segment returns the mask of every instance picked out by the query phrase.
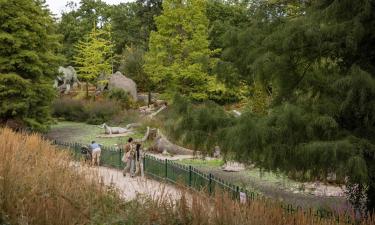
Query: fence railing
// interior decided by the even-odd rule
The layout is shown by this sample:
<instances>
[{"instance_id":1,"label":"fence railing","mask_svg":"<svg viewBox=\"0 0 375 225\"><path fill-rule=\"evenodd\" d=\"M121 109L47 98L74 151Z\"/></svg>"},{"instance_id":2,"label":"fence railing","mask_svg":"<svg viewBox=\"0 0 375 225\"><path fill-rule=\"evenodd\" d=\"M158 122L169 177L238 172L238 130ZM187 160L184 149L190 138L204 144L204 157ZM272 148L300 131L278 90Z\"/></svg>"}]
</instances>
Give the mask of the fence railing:
<instances>
[{"instance_id":1,"label":"fence railing","mask_svg":"<svg viewBox=\"0 0 375 225\"><path fill-rule=\"evenodd\" d=\"M215 175L205 173L191 166L183 165L167 159L162 160L147 154L143 158L143 163L144 171L146 175L155 179L164 180L173 183L178 183L195 190L201 191L203 190L208 192L209 194L213 194L217 191L225 191L231 195L233 199L236 199L242 201L250 201L263 198L262 196L254 192L245 189L214 176ZM104 166L121 169L125 166L121 159L124 153L124 149L111 147L101 146L101 165ZM331 210L321 209L302 209L302 207L289 204L282 203L281 206L286 212L291 213L303 210L304 213L308 213L317 217L322 218L332 217L336 215ZM76 159L82 159L81 148L84 144L64 142L54 140L52 144L70 149Z\"/></svg>"}]
</instances>

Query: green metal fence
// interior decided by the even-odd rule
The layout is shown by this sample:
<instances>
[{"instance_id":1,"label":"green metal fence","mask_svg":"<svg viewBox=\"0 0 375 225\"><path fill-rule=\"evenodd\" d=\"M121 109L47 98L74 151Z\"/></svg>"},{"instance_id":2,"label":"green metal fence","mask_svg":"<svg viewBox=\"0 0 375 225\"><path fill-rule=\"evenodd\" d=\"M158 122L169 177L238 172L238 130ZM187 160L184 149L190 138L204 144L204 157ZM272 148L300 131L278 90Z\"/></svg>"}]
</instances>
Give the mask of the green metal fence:
<instances>
[{"instance_id":1,"label":"green metal fence","mask_svg":"<svg viewBox=\"0 0 375 225\"><path fill-rule=\"evenodd\" d=\"M204 173L191 166L183 165L167 159L163 160L146 154L143 160L144 171L146 175L155 179L164 180L176 184L178 183L195 190L206 191L211 194L221 190L230 194L232 198L240 200L240 193L244 194L246 201L251 201L257 199L261 199L262 197L256 193L252 192L223 180L210 174ZM124 151L122 148L114 148L102 146L101 157L101 165L114 168L121 169L124 167L124 163L121 161ZM323 209L308 209L303 210L302 207L282 203L281 207L289 213L293 213L302 210L305 212L320 218L325 218L335 216L332 211ZM54 140L52 143L65 149L70 149L73 156L77 159L84 158L80 151L83 144L75 143L62 142Z\"/></svg>"}]
</instances>

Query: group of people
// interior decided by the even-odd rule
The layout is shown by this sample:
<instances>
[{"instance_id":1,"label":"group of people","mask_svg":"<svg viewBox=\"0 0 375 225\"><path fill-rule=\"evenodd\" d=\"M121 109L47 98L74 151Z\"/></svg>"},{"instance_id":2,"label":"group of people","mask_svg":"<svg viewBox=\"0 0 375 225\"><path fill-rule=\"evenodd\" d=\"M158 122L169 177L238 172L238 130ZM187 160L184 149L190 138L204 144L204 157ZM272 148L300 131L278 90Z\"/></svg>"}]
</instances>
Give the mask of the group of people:
<instances>
[{"instance_id":1,"label":"group of people","mask_svg":"<svg viewBox=\"0 0 375 225\"><path fill-rule=\"evenodd\" d=\"M133 177L140 174L139 173L143 176L143 163L141 149L141 145L140 143L136 143L134 142L132 137L130 137L127 142L124 148L125 152L122 158L122 162L125 163L125 167L123 170L123 174L125 177L128 173L132 177ZM102 146L94 141L92 141L88 149L85 147L81 149L81 153L86 155L86 159L91 161L92 165L100 165L101 147Z\"/></svg>"},{"instance_id":2,"label":"group of people","mask_svg":"<svg viewBox=\"0 0 375 225\"><path fill-rule=\"evenodd\" d=\"M140 172L143 177L143 164L141 150L141 144L139 143L134 143L133 139L131 136L128 140L127 144L125 146L125 153L122 158L122 163L123 161L126 165L123 171L123 174L125 177L128 173L132 177L139 175Z\"/></svg>"}]
</instances>

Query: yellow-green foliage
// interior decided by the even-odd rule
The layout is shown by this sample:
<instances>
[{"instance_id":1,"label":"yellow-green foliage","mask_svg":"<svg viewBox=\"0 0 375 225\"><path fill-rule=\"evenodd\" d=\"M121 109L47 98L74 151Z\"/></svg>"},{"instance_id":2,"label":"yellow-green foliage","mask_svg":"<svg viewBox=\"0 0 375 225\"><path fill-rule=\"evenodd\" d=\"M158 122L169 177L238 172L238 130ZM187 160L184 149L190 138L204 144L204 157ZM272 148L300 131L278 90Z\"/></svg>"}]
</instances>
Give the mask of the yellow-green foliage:
<instances>
[{"instance_id":1,"label":"yellow-green foliage","mask_svg":"<svg viewBox=\"0 0 375 225\"><path fill-rule=\"evenodd\" d=\"M191 0L185 1L167 0L163 2L163 14L155 18L157 27L157 32L152 32L150 37L149 50L146 54L145 59L145 71L150 77L153 83L161 90L175 91L196 100L203 100L208 98L207 91L209 80L209 75L208 71L212 64L211 56L214 52L209 49L208 32L208 20L205 14L206 10L206 2L202 0Z\"/></svg>"},{"instance_id":2,"label":"yellow-green foliage","mask_svg":"<svg viewBox=\"0 0 375 225\"><path fill-rule=\"evenodd\" d=\"M78 76L82 79L87 82L93 82L100 74L108 75L111 73L112 53L113 46L110 40L110 36L108 31L98 29L94 27L94 29L85 37L84 41L79 41L76 47L76 54L74 57L74 62L76 63L78 72Z\"/></svg>"}]
</instances>

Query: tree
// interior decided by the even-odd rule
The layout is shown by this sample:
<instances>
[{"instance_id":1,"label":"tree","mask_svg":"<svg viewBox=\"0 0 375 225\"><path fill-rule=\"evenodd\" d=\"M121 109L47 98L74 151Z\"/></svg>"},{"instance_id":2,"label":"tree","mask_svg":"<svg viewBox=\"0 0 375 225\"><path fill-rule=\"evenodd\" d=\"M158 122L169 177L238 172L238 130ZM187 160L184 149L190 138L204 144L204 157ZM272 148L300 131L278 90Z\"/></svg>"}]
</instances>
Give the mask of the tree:
<instances>
[{"instance_id":1,"label":"tree","mask_svg":"<svg viewBox=\"0 0 375 225\"><path fill-rule=\"evenodd\" d=\"M375 163L375 102L375 70L373 64L375 58L374 29L368 29L374 27L375 7L372 1L363 0L354 2L349 0L339 1L322 1L309 2L295 1L291 6L279 1L269 4L258 5L254 19L246 30L228 31L222 57L224 59L222 71L234 71L231 76L249 82L260 81L264 87L272 90L273 106L271 114L259 119L249 115L243 118L238 125L228 131L228 140L235 144L226 148L235 151L240 159L248 158L265 168L289 172L298 171L324 180L328 172L335 171L342 180L347 175L352 184L360 184L362 190L367 190L368 201L367 205L369 210L375 209L375 199L373 194L375 189L374 167Z\"/></svg>"},{"instance_id":2,"label":"tree","mask_svg":"<svg viewBox=\"0 0 375 225\"><path fill-rule=\"evenodd\" d=\"M122 73L127 75L137 83L137 88L144 91L149 91L151 87L151 82L149 78L144 71L143 67L144 65L144 51L137 47L131 46L124 49L121 59L120 71L122 72Z\"/></svg>"},{"instance_id":3,"label":"tree","mask_svg":"<svg viewBox=\"0 0 375 225\"><path fill-rule=\"evenodd\" d=\"M145 60L145 71L160 90L169 92L173 90L196 100L202 100L208 97L206 91L209 83L216 79L209 76L208 72L212 62L210 56L214 53L209 49L208 32L208 20L205 14L206 3L202 0L193 1L167 0L163 2L163 14L156 18L157 32L151 32L149 47L149 52L146 53Z\"/></svg>"},{"instance_id":4,"label":"tree","mask_svg":"<svg viewBox=\"0 0 375 225\"><path fill-rule=\"evenodd\" d=\"M104 30L98 30L94 27L90 34L86 36L84 41L79 41L76 47L77 54L74 57L75 62L78 66L77 68L79 77L86 82L86 97L88 97L88 87L89 83L94 83L100 74L107 75L112 73L112 66L113 48L110 38L109 32Z\"/></svg>"},{"instance_id":5,"label":"tree","mask_svg":"<svg viewBox=\"0 0 375 225\"><path fill-rule=\"evenodd\" d=\"M104 2L100 0L80 0L80 8L77 8L77 4L73 2L68 2L67 5L68 11L62 13L61 19L58 25L59 33L63 35L63 52L66 57L69 64L73 62L73 58L75 51L74 46L87 35L91 32L92 28L94 25L98 28L104 27L109 23L110 17L111 8Z\"/></svg>"},{"instance_id":6,"label":"tree","mask_svg":"<svg viewBox=\"0 0 375 225\"><path fill-rule=\"evenodd\" d=\"M233 86L243 82L253 87L256 96L258 87L269 92L272 97L272 101L267 112L262 112L263 102L258 106L261 111L246 112L232 124L223 122L212 131L213 126L200 128L201 133L210 132L219 141L224 153L244 162L251 162L265 169L286 173L298 179L309 180L326 180L329 173L335 172L339 182L347 182L351 200L357 207L364 192L367 197L367 209L371 211L375 208L375 71L374 63L375 57L375 6L373 1L367 0L353 1L349 0L287 1L251 1L248 12L251 19L246 28L233 27L227 30L222 39L223 48L220 62L216 68L221 78ZM181 138L190 136L183 131L174 131ZM208 136L201 142L208 143L212 142ZM200 121L198 115L188 121ZM189 127L175 126L184 128L189 132Z\"/></svg>"},{"instance_id":7,"label":"tree","mask_svg":"<svg viewBox=\"0 0 375 225\"><path fill-rule=\"evenodd\" d=\"M50 105L54 97L54 92L52 88L52 78L56 75L57 67L61 59L58 53L60 46L58 42L59 38L56 34L56 28L53 20L43 1L25 0L9 0L5 1L0 1L0 102L0 122L5 123L8 121L17 121L22 126L26 126L32 129L45 131L47 129L50 119Z\"/></svg>"}]
</instances>

